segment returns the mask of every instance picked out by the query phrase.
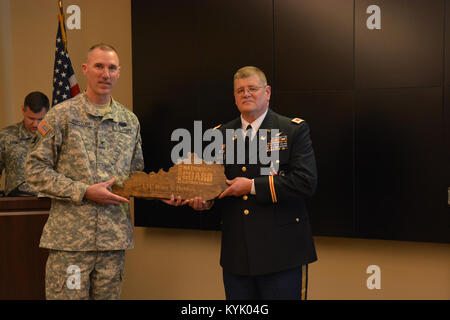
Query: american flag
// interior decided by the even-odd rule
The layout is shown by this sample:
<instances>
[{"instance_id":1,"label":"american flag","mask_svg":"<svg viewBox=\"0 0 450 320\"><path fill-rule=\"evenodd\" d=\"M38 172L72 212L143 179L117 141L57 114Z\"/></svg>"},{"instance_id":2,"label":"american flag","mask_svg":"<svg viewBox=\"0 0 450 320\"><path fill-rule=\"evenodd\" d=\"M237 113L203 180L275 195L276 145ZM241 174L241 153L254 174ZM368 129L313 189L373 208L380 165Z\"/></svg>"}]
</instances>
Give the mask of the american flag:
<instances>
[{"instance_id":1,"label":"american flag","mask_svg":"<svg viewBox=\"0 0 450 320\"><path fill-rule=\"evenodd\" d=\"M64 18L62 7L60 7L60 11L58 15L58 29L56 39L56 47L53 78L53 87L52 106L62 102L75 96L80 92L80 90L77 82L69 55L67 51L67 42Z\"/></svg>"}]
</instances>

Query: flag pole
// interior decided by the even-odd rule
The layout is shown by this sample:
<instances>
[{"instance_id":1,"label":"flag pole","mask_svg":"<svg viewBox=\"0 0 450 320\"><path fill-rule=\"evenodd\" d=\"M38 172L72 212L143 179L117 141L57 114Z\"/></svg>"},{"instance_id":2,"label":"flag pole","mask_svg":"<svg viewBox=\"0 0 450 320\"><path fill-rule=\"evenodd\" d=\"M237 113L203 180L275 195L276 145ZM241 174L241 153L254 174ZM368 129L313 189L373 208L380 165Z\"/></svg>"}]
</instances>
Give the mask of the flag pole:
<instances>
[{"instance_id":1,"label":"flag pole","mask_svg":"<svg viewBox=\"0 0 450 320\"><path fill-rule=\"evenodd\" d=\"M58 18L60 24L62 40L64 44L64 48L67 53L67 41L65 25L65 18L64 13L62 0L58 0L59 11Z\"/></svg>"}]
</instances>

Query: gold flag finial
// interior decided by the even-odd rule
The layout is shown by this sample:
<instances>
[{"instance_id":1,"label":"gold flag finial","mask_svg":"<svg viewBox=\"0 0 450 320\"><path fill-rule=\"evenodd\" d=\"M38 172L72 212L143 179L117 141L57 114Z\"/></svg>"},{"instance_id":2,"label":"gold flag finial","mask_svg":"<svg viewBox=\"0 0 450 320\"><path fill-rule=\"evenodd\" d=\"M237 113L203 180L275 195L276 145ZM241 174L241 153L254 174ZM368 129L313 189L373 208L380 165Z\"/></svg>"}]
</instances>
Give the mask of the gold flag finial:
<instances>
[{"instance_id":1,"label":"gold flag finial","mask_svg":"<svg viewBox=\"0 0 450 320\"><path fill-rule=\"evenodd\" d=\"M67 53L67 40L65 26L65 18L64 13L62 0L58 0L59 10L58 19L60 24L62 40L64 44L64 48Z\"/></svg>"}]
</instances>

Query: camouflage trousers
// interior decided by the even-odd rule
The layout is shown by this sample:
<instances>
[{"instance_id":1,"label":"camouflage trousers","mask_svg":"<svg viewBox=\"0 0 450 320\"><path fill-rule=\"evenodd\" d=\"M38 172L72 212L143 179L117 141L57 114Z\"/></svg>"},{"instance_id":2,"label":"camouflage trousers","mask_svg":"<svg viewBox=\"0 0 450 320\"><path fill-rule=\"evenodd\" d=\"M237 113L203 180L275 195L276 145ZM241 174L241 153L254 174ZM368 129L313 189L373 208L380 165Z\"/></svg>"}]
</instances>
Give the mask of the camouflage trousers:
<instances>
[{"instance_id":1,"label":"camouflage trousers","mask_svg":"<svg viewBox=\"0 0 450 320\"><path fill-rule=\"evenodd\" d=\"M46 266L45 286L46 294L46 299L51 300L57 299L74 300L81 300L94 299L98 300L115 299L119 299L122 286L123 273L125 261L125 250L103 251L69 251L49 250L49 254Z\"/></svg>"}]
</instances>

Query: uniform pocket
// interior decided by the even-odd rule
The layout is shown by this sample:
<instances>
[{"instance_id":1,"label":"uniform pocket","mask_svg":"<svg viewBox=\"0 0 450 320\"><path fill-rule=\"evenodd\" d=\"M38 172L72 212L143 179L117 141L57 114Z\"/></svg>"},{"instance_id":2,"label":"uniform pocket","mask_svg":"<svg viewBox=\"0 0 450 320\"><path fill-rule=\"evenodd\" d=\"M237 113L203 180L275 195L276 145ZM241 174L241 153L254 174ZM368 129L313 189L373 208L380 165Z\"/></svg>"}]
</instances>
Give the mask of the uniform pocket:
<instances>
[{"instance_id":1,"label":"uniform pocket","mask_svg":"<svg viewBox=\"0 0 450 320\"><path fill-rule=\"evenodd\" d=\"M57 252L53 252L50 249L49 254L46 266L45 285L45 289L46 299L50 300L59 299L64 299L64 289L66 285L67 277L64 272L61 268L61 261L58 257Z\"/></svg>"},{"instance_id":2,"label":"uniform pocket","mask_svg":"<svg viewBox=\"0 0 450 320\"><path fill-rule=\"evenodd\" d=\"M45 286L47 299L59 299L59 297L63 292L66 285L67 277L63 276L56 276L52 277L46 277Z\"/></svg>"},{"instance_id":3,"label":"uniform pocket","mask_svg":"<svg viewBox=\"0 0 450 320\"><path fill-rule=\"evenodd\" d=\"M304 219L301 215L299 211L294 209L290 206L288 206L276 205L275 211L276 217L276 219L278 226L282 226L292 224L297 224L301 223Z\"/></svg>"}]
</instances>

